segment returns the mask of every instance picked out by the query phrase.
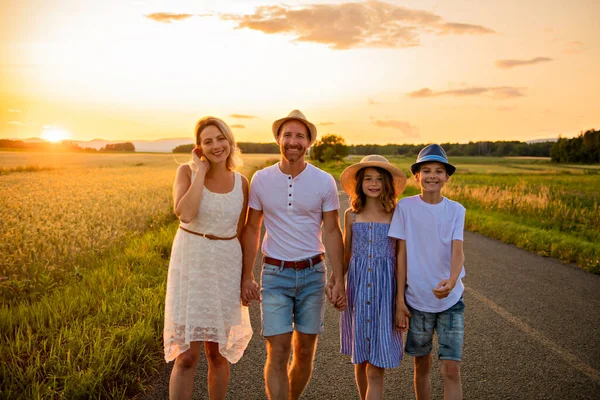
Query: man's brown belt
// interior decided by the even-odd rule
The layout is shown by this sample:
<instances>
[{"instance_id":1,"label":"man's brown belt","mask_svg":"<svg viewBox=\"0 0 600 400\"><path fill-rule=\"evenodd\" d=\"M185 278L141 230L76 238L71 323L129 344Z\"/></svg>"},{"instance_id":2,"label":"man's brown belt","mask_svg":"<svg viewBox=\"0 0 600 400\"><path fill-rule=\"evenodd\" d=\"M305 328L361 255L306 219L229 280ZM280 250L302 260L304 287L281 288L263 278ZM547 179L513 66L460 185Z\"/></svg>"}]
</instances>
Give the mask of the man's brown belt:
<instances>
[{"instance_id":1,"label":"man's brown belt","mask_svg":"<svg viewBox=\"0 0 600 400\"><path fill-rule=\"evenodd\" d=\"M182 227L183 226L179 226L180 229L186 232L203 237L210 240L231 240L237 238L237 235L230 237L220 237L209 234L200 233L192 231Z\"/></svg>"},{"instance_id":2,"label":"man's brown belt","mask_svg":"<svg viewBox=\"0 0 600 400\"><path fill-rule=\"evenodd\" d=\"M322 253L311 258L295 261L286 261L280 260L266 256L263 257L263 262L270 265L279 266L283 265L284 268L293 268L298 270L307 268L311 266L311 265L315 265L319 263L325 259L324 254Z\"/></svg>"}]
</instances>

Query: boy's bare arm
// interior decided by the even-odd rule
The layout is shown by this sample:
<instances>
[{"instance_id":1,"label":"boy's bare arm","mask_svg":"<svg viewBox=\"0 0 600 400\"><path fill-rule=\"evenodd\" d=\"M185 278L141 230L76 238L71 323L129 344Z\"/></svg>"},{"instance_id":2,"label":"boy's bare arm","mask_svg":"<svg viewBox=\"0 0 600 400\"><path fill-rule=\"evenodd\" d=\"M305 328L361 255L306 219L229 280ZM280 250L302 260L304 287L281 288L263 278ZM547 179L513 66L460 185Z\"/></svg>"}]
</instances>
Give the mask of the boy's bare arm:
<instances>
[{"instance_id":1,"label":"boy's bare arm","mask_svg":"<svg viewBox=\"0 0 600 400\"><path fill-rule=\"evenodd\" d=\"M440 299L447 297L454 288L462 270L464 263L463 241L459 240L453 240L452 243L451 269L449 278L440 282L433 292L436 297Z\"/></svg>"},{"instance_id":2,"label":"boy's bare arm","mask_svg":"<svg viewBox=\"0 0 600 400\"><path fill-rule=\"evenodd\" d=\"M408 321L411 315L405 303L405 293L407 266L407 262L406 241L398 238L396 248L397 270L397 283L396 306L396 312L395 321L396 329L400 331L406 331L408 328Z\"/></svg>"}]
</instances>

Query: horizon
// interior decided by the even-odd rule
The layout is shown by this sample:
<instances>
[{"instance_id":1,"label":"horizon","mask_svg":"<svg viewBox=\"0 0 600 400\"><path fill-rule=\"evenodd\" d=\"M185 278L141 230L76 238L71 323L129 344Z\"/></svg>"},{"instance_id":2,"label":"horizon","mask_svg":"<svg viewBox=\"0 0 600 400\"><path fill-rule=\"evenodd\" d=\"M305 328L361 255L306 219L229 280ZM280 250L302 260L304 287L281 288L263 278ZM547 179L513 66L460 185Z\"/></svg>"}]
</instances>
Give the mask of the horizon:
<instances>
[{"instance_id":1,"label":"horizon","mask_svg":"<svg viewBox=\"0 0 600 400\"><path fill-rule=\"evenodd\" d=\"M233 129L237 142L272 143L271 123L298 108L316 125L320 135L335 134L343 137L348 145L381 144L464 143L482 141L530 141L562 137L569 138L587 130L600 128L600 116L597 112L600 58L600 29L594 17L600 14L600 2L589 0L571 2L530 0L499 6L492 0L443 2L424 0L347 2L337 1L217 1L193 2L129 1L91 2L27 0L0 4L0 67L0 139L44 138L50 141L68 140L149 141L193 138L194 123L205 114L220 117Z\"/></svg>"}]
</instances>

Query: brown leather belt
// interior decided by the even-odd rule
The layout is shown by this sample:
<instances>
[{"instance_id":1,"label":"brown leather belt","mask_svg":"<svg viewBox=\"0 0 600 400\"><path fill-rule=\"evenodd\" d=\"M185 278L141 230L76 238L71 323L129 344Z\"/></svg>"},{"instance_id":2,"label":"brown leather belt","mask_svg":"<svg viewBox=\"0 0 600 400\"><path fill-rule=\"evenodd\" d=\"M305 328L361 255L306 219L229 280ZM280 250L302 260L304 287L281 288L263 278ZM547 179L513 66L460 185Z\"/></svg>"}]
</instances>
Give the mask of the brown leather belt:
<instances>
[{"instance_id":1,"label":"brown leather belt","mask_svg":"<svg viewBox=\"0 0 600 400\"><path fill-rule=\"evenodd\" d=\"M263 256L263 262L270 265L279 266L283 265L284 268L293 268L297 270L304 269L317 264L324 260L325 257L323 253L321 253L311 258L295 261L286 261L280 260L266 256Z\"/></svg>"},{"instance_id":2,"label":"brown leather belt","mask_svg":"<svg viewBox=\"0 0 600 400\"><path fill-rule=\"evenodd\" d=\"M183 226L179 226L180 229L186 232L203 237L210 240L231 240L237 238L237 235L230 237L220 237L209 234L200 233L192 231L182 227Z\"/></svg>"}]
</instances>

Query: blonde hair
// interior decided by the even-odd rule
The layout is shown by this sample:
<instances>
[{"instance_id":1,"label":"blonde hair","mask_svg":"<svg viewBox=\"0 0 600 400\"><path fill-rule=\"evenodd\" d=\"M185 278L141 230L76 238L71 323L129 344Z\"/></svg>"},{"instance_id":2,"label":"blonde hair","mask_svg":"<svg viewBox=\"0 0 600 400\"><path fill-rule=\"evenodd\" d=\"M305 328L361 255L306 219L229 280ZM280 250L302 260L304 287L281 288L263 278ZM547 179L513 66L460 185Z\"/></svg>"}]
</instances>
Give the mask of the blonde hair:
<instances>
[{"instance_id":1,"label":"blonde hair","mask_svg":"<svg viewBox=\"0 0 600 400\"><path fill-rule=\"evenodd\" d=\"M354 212L358 214L363 210L366 203L366 195L363 190L362 186L365 174L366 168L373 168L382 175L382 191L379 197L379 199L386 213L390 213L393 212L396 204L396 197L395 188L393 184L393 178L389 171L378 167L366 167L360 169L356 174L357 180L355 190L356 196L351 201L351 207Z\"/></svg>"},{"instance_id":2,"label":"blonde hair","mask_svg":"<svg viewBox=\"0 0 600 400\"><path fill-rule=\"evenodd\" d=\"M195 129L195 137L196 145L201 145L200 136L201 132L208 126L215 126L225 137L231 147L231 151L226 161L226 166L228 170L234 170L242 165L241 152L237 145L231 128L222 120L218 118L210 116L207 116L200 119L197 123Z\"/></svg>"}]
</instances>

